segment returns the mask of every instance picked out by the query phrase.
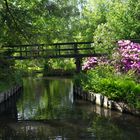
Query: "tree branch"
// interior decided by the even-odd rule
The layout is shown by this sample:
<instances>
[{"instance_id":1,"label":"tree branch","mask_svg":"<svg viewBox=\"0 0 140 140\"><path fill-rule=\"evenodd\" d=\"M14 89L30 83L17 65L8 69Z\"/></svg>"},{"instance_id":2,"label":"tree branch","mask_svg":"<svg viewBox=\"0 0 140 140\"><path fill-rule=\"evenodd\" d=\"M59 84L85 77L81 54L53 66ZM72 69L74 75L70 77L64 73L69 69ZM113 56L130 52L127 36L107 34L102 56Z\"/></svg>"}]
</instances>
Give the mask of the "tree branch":
<instances>
[{"instance_id":1,"label":"tree branch","mask_svg":"<svg viewBox=\"0 0 140 140\"><path fill-rule=\"evenodd\" d=\"M25 39L29 44L31 42L29 41L28 40L28 39L24 33L22 31L18 25L18 23L17 23L15 18L12 13L9 7L8 2L7 0L3 0L5 1L5 5L8 12L11 17L16 28L17 29L19 29L16 31L20 32L20 33Z\"/></svg>"}]
</instances>

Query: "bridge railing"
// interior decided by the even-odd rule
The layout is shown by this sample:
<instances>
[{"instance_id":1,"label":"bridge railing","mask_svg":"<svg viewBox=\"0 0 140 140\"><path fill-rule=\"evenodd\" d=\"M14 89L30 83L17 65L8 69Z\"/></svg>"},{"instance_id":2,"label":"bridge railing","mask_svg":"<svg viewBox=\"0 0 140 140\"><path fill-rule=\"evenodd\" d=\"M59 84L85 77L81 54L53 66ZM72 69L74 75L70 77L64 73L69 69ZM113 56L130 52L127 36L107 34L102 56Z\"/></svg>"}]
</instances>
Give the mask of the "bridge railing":
<instances>
[{"instance_id":1,"label":"bridge railing","mask_svg":"<svg viewBox=\"0 0 140 140\"><path fill-rule=\"evenodd\" d=\"M93 56L100 55L102 54L98 54L95 52L94 43L92 42L72 42L68 43L63 43L45 44L41 44L23 45L14 45L4 46L2 47L7 48L8 54L12 54L7 56L9 58L21 59L38 58L63 58L61 57L68 58L75 58Z\"/></svg>"}]
</instances>

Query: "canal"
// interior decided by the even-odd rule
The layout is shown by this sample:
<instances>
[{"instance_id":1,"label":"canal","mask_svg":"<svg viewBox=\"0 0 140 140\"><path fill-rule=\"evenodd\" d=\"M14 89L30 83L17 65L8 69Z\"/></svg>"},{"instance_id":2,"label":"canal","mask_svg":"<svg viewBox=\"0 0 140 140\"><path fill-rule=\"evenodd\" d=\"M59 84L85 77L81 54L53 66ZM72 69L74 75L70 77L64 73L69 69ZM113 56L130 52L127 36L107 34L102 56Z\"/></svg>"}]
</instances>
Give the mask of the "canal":
<instances>
[{"instance_id":1,"label":"canal","mask_svg":"<svg viewBox=\"0 0 140 140\"><path fill-rule=\"evenodd\" d=\"M74 99L73 94L73 83L71 79L65 78L51 78L47 79L43 78L25 78L23 84L24 82L24 87L23 92L9 100L7 103L0 105L0 140L139 140L140 136L140 118L120 113L115 111L111 111L92 104L78 99Z\"/></svg>"}]
</instances>

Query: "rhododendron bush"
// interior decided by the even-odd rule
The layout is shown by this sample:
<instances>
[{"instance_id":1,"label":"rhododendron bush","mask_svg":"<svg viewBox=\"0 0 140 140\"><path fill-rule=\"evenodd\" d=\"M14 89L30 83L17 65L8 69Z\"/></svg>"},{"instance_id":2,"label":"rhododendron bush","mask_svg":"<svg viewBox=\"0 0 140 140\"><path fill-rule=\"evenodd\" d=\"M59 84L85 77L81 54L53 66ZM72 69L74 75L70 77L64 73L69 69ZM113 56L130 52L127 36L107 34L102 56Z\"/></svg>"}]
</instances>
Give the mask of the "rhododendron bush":
<instances>
[{"instance_id":1,"label":"rhododendron bush","mask_svg":"<svg viewBox=\"0 0 140 140\"><path fill-rule=\"evenodd\" d=\"M88 70L93 68L98 64L98 60L97 57L91 57L87 58L87 59L84 63L82 67L82 70Z\"/></svg>"},{"instance_id":2,"label":"rhododendron bush","mask_svg":"<svg viewBox=\"0 0 140 140\"><path fill-rule=\"evenodd\" d=\"M103 65L101 66L109 64L110 61L105 57L99 57L101 58L93 57L88 57L84 63L83 62L82 70L86 71L89 70L94 69L98 64L98 66Z\"/></svg>"},{"instance_id":3,"label":"rhododendron bush","mask_svg":"<svg viewBox=\"0 0 140 140\"><path fill-rule=\"evenodd\" d=\"M134 70L135 72L140 73L140 44L138 43L131 42L130 40L120 40L119 42L118 40L118 44L117 42L118 47L116 51L113 55L115 60L114 63L112 59L112 63L110 63L111 64L114 64L114 67L117 69L115 70L124 71L126 72L130 70ZM92 69L96 66L102 64L109 64L108 61L104 58L90 57L84 62L84 63L82 67L83 70L88 70ZM111 60L109 61L111 62Z\"/></svg>"},{"instance_id":4,"label":"rhododendron bush","mask_svg":"<svg viewBox=\"0 0 140 140\"><path fill-rule=\"evenodd\" d=\"M118 50L120 57L120 66L122 70L127 71L131 70L131 69L139 73L140 71L140 44L138 43L131 42L130 40L121 40L119 41L118 42L118 46L119 46Z\"/></svg>"},{"instance_id":5,"label":"rhododendron bush","mask_svg":"<svg viewBox=\"0 0 140 140\"><path fill-rule=\"evenodd\" d=\"M101 58L93 57L89 57L84 63L82 69L87 72L86 73L86 74L83 73L81 81L81 85L83 86L84 90L90 90L104 95L111 99L118 101L122 101L127 103L134 107L139 108L140 110L140 87L139 80L140 66L140 45L139 43L135 43L129 40L121 40L117 42L117 47L112 55L111 59L107 59L107 57L99 57Z\"/></svg>"}]
</instances>

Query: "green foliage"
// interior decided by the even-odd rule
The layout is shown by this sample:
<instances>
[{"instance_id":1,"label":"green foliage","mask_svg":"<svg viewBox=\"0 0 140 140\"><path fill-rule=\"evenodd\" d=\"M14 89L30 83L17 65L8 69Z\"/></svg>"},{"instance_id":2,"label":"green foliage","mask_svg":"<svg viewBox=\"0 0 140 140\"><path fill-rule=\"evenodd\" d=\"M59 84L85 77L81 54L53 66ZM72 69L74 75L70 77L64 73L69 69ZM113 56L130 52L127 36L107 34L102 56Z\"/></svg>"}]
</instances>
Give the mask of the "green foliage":
<instances>
[{"instance_id":1,"label":"green foliage","mask_svg":"<svg viewBox=\"0 0 140 140\"><path fill-rule=\"evenodd\" d=\"M27 44L48 43L63 42L86 41L94 41L95 49L100 52L110 53L115 46L115 41L119 39L126 38L139 38L140 26L139 18L140 8L140 3L136 0L137 1L131 0L95 0L65 0L61 1L55 0L52 1L48 0L28 0L30 1L24 0L17 1L13 0L3 0L5 1L0 2L0 33L0 44ZM60 61L52 61L53 67L62 67L64 66L66 70L68 67L73 67L72 65L68 66L63 61L59 60ZM44 61L32 61L33 65L36 63L40 63L44 64ZM25 64L21 63L26 67L26 61ZM6 6L6 1L8 2Z\"/></svg>"},{"instance_id":2,"label":"green foliage","mask_svg":"<svg viewBox=\"0 0 140 140\"><path fill-rule=\"evenodd\" d=\"M43 70L43 75L46 76L70 76L74 74L75 72L75 65L73 59L67 60L69 59L55 59L57 60L51 59L49 59L45 62Z\"/></svg>"},{"instance_id":3,"label":"green foliage","mask_svg":"<svg viewBox=\"0 0 140 140\"><path fill-rule=\"evenodd\" d=\"M43 69L45 62L46 61L39 59L41 60L16 60L15 62L15 66L13 67L17 70L20 70L24 76L26 76L32 74L34 72L41 72Z\"/></svg>"},{"instance_id":4,"label":"green foliage","mask_svg":"<svg viewBox=\"0 0 140 140\"><path fill-rule=\"evenodd\" d=\"M18 85L22 84L22 76L21 78L22 75L20 71L14 71L14 70L10 68L11 69L5 68L7 69L0 69L0 93L12 87L13 85L14 87L17 83Z\"/></svg>"},{"instance_id":5,"label":"green foliage","mask_svg":"<svg viewBox=\"0 0 140 140\"><path fill-rule=\"evenodd\" d=\"M115 49L115 46L114 41L118 39L115 37L115 32L113 32L111 27L106 23L104 24L102 24L98 25L98 26L95 31L94 34L94 39L93 37L95 44L95 51L97 52L101 52L111 54L113 50L114 47Z\"/></svg>"},{"instance_id":6,"label":"green foliage","mask_svg":"<svg viewBox=\"0 0 140 140\"><path fill-rule=\"evenodd\" d=\"M140 4L139 0L84 0L65 0L61 1L56 0L50 1L52 0L19 0L5 0L0 2L0 48L3 54L4 53L1 47L4 44L21 44L52 43L58 42L87 41L94 41L95 51L100 52L111 53L116 46L115 44L116 40L122 39L139 38L140 28ZM82 76L83 81L80 82L85 83L85 89L93 89L97 92L103 92L103 94L107 94L102 89L106 82L106 90L110 91L112 98L118 98L115 96L123 96L120 94L126 94L130 92L127 88L131 85L134 85L131 78L129 82L125 76L121 79L116 73L114 77L114 70L110 67L99 67L92 71L93 72L88 72L86 76ZM30 61L16 61L14 66L12 63L14 62L5 62L1 61L1 65L2 65L0 77L2 81L6 75L15 70L8 68L15 67L15 69L20 69L25 72L36 70L40 70L44 67L49 71L50 67L42 60L34 60ZM73 69L75 66L73 60L60 60L51 60L50 63L52 69L59 69L63 68L64 70ZM114 94L113 88L117 89L121 89L124 93L118 92ZM126 91L120 88L124 85ZM130 87L134 90L134 86ZM131 99L132 94L129 94ZM3 67L7 67L4 70ZM122 84L126 83L126 85ZM93 80L86 80L91 79Z\"/></svg>"},{"instance_id":7,"label":"green foliage","mask_svg":"<svg viewBox=\"0 0 140 140\"><path fill-rule=\"evenodd\" d=\"M71 69L75 67L74 60L75 59L65 59L61 58L63 59L60 58L58 59L50 59L49 62L52 68L55 69L62 69L66 70Z\"/></svg>"},{"instance_id":8,"label":"green foliage","mask_svg":"<svg viewBox=\"0 0 140 140\"><path fill-rule=\"evenodd\" d=\"M86 83L88 80L88 76L85 74L81 72L80 74L74 75L74 79L73 77L74 81L74 83L76 86L80 86L84 84L85 81ZM87 83L88 84L84 85L85 89L87 85L90 85Z\"/></svg>"},{"instance_id":9,"label":"green foliage","mask_svg":"<svg viewBox=\"0 0 140 140\"><path fill-rule=\"evenodd\" d=\"M110 98L111 99L118 101L123 101L132 105L136 107L138 107L138 105L140 101L138 98L140 95L140 84L139 84L134 80L133 75L129 74L124 74L116 73L113 67L106 65L108 66L99 66L95 67L95 69L88 71L87 71L86 75L82 74L77 78L77 84L79 79L79 83L83 86L85 90L91 90L95 92L100 93Z\"/></svg>"},{"instance_id":10,"label":"green foliage","mask_svg":"<svg viewBox=\"0 0 140 140\"><path fill-rule=\"evenodd\" d=\"M0 92L4 91L10 88L16 84L21 84L22 82L21 78L21 74L19 70L16 70L15 72L14 65L15 67L15 62L12 60L8 60L3 58L2 53L0 56Z\"/></svg>"},{"instance_id":11,"label":"green foliage","mask_svg":"<svg viewBox=\"0 0 140 140\"><path fill-rule=\"evenodd\" d=\"M112 139L112 140L114 139L114 135L115 135L115 139L119 139L121 140L126 138L123 137L123 133L124 133L122 129L119 128L116 124L117 123L112 123L110 124L108 120L109 119L104 118L100 116L96 116L93 122L92 121L92 126L90 127L88 131L93 133L95 134L97 139L99 140L104 139ZM107 134L106 132L107 130Z\"/></svg>"},{"instance_id":12,"label":"green foliage","mask_svg":"<svg viewBox=\"0 0 140 140\"><path fill-rule=\"evenodd\" d=\"M9 43L14 44L14 43L18 44L33 43L59 42L74 41L89 41L94 40L97 44L98 40L102 41L102 48L112 46L111 42L119 39L126 38L139 38L140 21L139 23L140 4L138 1L130 0L125 1L119 0L99 0L101 1L96 0L92 1L93 0L67 0L61 1L55 0L51 1L47 0L48 1L42 0L35 0L31 1L23 0L18 1L12 0L9 1L7 0L9 9L6 6L6 0L0 3L0 19L1 30L0 28L1 34L1 42L9 44Z\"/></svg>"},{"instance_id":13,"label":"green foliage","mask_svg":"<svg viewBox=\"0 0 140 140\"><path fill-rule=\"evenodd\" d=\"M75 67L74 60L72 59L49 59L47 60L46 61L44 65L43 72L44 77L45 76L61 76L59 75L65 76L69 76L74 74L75 72Z\"/></svg>"},{"instance_id":14,"label":"green foliage","mask_svg":"<svg viewBox=\"0 0 140 140\"><path fill-rule=\"evenodd\" d=\"M140 3L136 1L130 0L126 1L118 0L110 0L109 2L103 1L102 0L102 5L106 5L104 6L109 8L107 10L104 15L106 20L104 21L106 22L100 22L95 30L93 39L95 42L96 49L100 51L105 51L105 49L110 49L108 50L109 52L113 49L111 48L115 48L115 42L120 39L139 39L140 19L138 15L140 11Z\"/></svg>"}]
</instances>

